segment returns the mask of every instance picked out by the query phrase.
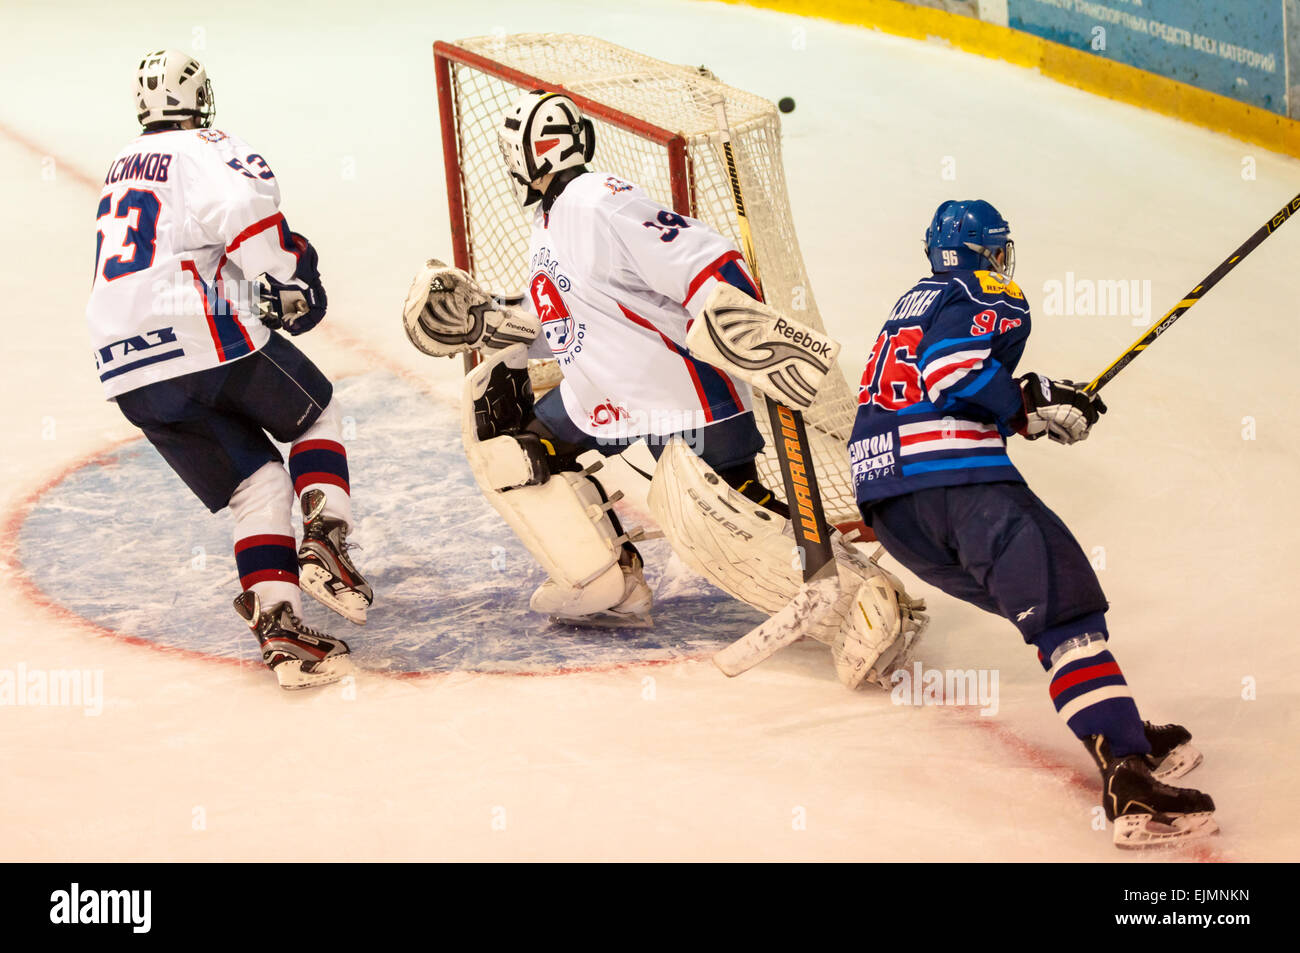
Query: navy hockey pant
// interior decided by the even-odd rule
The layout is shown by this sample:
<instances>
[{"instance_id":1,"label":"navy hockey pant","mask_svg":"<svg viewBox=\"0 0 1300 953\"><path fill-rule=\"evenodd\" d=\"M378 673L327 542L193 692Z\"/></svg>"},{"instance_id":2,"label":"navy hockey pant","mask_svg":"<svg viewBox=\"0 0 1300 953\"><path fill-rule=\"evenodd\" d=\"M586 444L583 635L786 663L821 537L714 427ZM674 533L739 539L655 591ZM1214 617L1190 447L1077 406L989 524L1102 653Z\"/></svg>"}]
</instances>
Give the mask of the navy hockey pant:
<instances>
[{"instance_id":1,"label":"navy hockey pant","mask_svg":"<svg viewBox=\"0 0 1300 953\"><path fill-rule=\"evenodd\" d=\"M888 553L923 580L951 595L1012 621L1027 643L1036 647L1043 668L1052 674L1050 692L1057 710L1078 737L1106 734L1116 756L1150 751L1135 704L1106 642L1105 612L1109 606L1089 560L1064 523L1022 482L996 482L924 489L862 506L862 515Z\"/></svg>"},{"instance_id":2,"label":"navy hockey pant","mask_svg":"<svg viewBox=\"0 0 1300 953\"><path fill-rule=\"evenodd\" d=\"M119 408L131 423L140 428L169 465L214 514L226 506L237 486L269 462L282 462L282 456L271 439L290 444L313 425L332 397L332 384L316 366L288 340L274 333L263 348L235 361L140 387L116 397Z\"/></svg>"}]
</instances>

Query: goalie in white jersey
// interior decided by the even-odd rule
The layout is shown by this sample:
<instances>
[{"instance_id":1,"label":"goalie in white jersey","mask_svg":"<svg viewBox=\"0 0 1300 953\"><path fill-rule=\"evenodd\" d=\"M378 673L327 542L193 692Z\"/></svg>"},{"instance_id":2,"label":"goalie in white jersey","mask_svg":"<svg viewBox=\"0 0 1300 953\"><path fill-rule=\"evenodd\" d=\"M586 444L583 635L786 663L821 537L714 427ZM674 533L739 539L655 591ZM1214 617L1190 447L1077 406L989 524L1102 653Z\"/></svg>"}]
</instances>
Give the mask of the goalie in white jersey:
<instances>
[{"instance_id":1,"label":"goalie in white jersey","mask_svg":"<svg viewBox=\"0 0 1300 953\"><path fill-rule=\"evenodd\" d=\"M576 459L589 450L612 456L643 438L656 458L660 498L685 498L687 486L705 487L731 511L740 506L759 527L777 527L766 559L750 551L719 559L687 558L726 592L770 612L789 600L802 580L779 528L789 509L760 483L755 459L763 448L748 386L689 353L684 343L689 325L718 294L758 309L760 295L738 249L708 224L667 209L629 181L586 168L595 151L595 129L566 95L538 90L525 95L502 117L499 134L503 155L522 206L532 217L526 311L498 303L464 272L431 260L413 282L403 314L408 337L422 352L442 356L476 348L485 359L467 376L463 426L467 455L482 490L551 577L532 595L531 608L571 625L650 625L651 594L644 580L640 556L612 512L614 500ZM680 554L711 532L698 507L667 506L665 532ZM564 379L535 401L527 372L528 355L556 359ZM879 572L848 554L858 576ZM876 651L857 675L860 681L880 653Z\"/></svg>"},{"instance_id":2,"label":"goalie in white jersey","mask_svg":"<svg viewBox=\"0 0 1300 953\"><path fill-rule=\"evenodd\" d=\"M183 52L159 51L142 58L135 77L136 112L144 131L122 150L109 167L97 213L96 268L87 311L98 373L105 392L213 513L229 505L235 518L235 558L243 590L234 607L257 637L265 660L285 689L337 681L347 670L347 644L301 624L300 587L353 622L363 623L373 593L347 555L351 512L349 474L332 385L307 357L275 331L298 334L313 328L325 315L326 299L312 245L290 229L279 207L279 186L265 158L238 138L210 127L215 105L204 67ZM301 499L305 538L296 546L290 508L296 493ZM287 472L271 438L291 445Z\"/></svg>"}]
</instances>

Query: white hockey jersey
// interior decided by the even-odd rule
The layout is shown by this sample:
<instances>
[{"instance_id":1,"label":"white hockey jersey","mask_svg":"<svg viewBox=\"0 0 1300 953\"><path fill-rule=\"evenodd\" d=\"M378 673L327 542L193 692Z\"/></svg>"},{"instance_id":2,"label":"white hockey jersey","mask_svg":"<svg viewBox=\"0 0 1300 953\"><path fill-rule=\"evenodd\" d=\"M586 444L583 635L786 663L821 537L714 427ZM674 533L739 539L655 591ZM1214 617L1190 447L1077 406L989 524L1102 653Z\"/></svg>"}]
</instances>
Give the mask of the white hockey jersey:
<instances>
[{"instance_id":1,"label":"white hockey jersey","mask_svg":"<svg viewBox=\"0 0 1300 953\"><path fill-rule=\"evenodd\" d=\"M696 430L752 409L752 398L747 385L689 356L683 343L689 325L718 281L727 281L755 295L754 284L735 245L704 223L675 213L651 199L642 189L611 175L590 171L570 181L548 211L537 208L531 234L529 282L525 295L541 321L545 341L564 374L560 388L566 410L579 430L612 440Z\"/></svg>"},{"instance_id":2,"label":"white hockey jersey","mask_svg":"<svg viewBox=\"0 0 1300 953\"><path fill-rule=\"evenodd\" d=\"M153 382L212 367L248 355L265 344L270 333L255 316L256 290L251 281L263 272L289 283L299 256L279 205L279 186L266 160L240 139L213 128L144 133L125 147L110 165L98 206L95 274L86 312L99 376L108 399Z\"/></svg>"}]
</instances>

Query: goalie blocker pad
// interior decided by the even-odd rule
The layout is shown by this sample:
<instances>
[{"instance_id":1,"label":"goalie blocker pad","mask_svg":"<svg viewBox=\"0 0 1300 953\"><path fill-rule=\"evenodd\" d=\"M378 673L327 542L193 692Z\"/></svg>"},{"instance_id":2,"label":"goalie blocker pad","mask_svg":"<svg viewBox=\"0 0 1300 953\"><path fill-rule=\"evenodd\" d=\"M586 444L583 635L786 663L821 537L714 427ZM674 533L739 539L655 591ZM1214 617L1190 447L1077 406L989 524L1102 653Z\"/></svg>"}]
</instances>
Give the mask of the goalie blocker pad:
<instances>
[{"instance_id":1,"label":"goalie blocker pad","mask_svg":"<svg viewBox=\"0 0 1300 953\"><path fill-rule=\"evenodd\" d=\"M792 409L804 411L811 406L828 373L834 365L841 346L825 334L790 319L731 285L719 282L710 293L699 316L689 328L685 342L692 356L741 378L754 388Z\"/></svg>"},{"instance_id":2,"label":"goalie blocker pad","mask_svg":"<svg viewBox=\"0 0 1300 953\"><path fill-rule=\"evenodd\" d=\"M733 490L680 439L673 439L660 457L648 494L649 508L679 557L724 592L769 615L782 611L800 591L804 581L790 523ZM843 540L842 534L833 531L832 544L839 575L834 610L813 623L805 633L831 646L840 680L851 688L901 656L924 627L923 604L908 597L900 581Z\"/></svg>"},{"instance_id":3,"label":"goalie blocker pad","mask_svg":"<svg viewBox=\"0 0 1300 953\"><path fill-rule=\"evenodd\" d=\"M491 355L465 376L462 405L463 442L470 468L482 492L554 582L565 591L567 612L577 615L596 612L615 606L625 595L624 576L618 561L622 548L596 483L578 472L550 472L536 436L521 432L532 416L533 396L529 381L527 351L523 345L515 345Z\"/></svg>"}]
</instances>

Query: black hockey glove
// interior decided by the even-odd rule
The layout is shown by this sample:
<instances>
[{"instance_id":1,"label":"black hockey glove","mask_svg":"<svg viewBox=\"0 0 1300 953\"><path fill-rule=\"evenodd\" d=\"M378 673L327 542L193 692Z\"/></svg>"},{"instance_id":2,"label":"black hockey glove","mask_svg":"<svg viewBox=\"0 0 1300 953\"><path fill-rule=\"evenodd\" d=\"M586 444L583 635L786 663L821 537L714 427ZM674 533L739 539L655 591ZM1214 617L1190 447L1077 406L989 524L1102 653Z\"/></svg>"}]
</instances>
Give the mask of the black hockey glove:
<instances>
[{"instance_id":1,"label":"black hockey glove","mask_svg":"<svg viewBox=\"0 0 1300 953\"><path fill-rule=\"evenodd\" d=\"M257 280L259 286L258 317L264 325L274 330L284 330L294 336L313 329L325 317L327 298L320 280L317 264L318 258L316 251L304 237L296 233L291 233L300 259L290 282L281 282L265 273L259 276Z\"/></svg>"},{"instance_id":2,"label":"black hockey glove","mask_svg":"<svg viewBox=\"0 0 1300 953\"><path fill-rule=\"evenodd\" d=\"M1084 385L1068 381L1054 381L1034 373L1029 373L1020 379L1025 420L1017 430L1027 439L1034 440L1046 434L1055 442L1068 445L1086 439L1092 426L1107 409L1099 396L1084 390Z\"/></svg>"}]
</instances>

